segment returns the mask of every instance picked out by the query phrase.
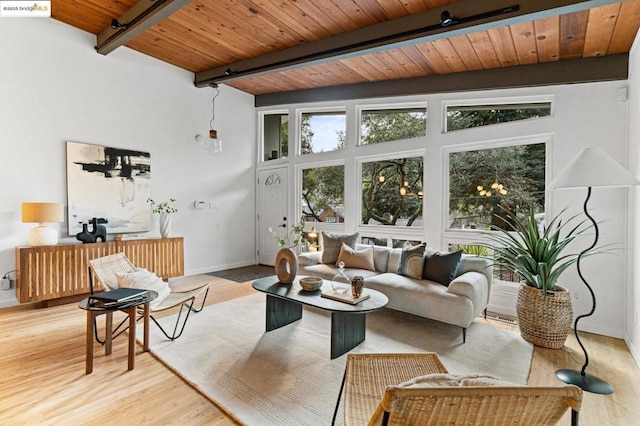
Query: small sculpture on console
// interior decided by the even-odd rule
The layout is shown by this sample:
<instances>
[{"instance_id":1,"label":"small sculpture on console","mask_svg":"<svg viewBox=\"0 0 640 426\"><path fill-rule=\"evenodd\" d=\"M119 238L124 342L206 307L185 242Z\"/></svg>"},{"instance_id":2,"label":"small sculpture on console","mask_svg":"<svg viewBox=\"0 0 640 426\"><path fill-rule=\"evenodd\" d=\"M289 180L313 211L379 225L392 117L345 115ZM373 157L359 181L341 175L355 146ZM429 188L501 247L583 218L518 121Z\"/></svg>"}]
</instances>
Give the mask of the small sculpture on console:
<instances>
[{"instance_id":1,"label":"small sculpture on console","mask_svg":"<svg viewBox=\"0 0 640 426\"><path fill-rule=\"evenodd\" d=\"M90 222L93 226L91 232L88 231L88 223L82 223L82 232L76 234L76 238L80 241L84 243L96 243L99 238L102 242L106 242L106 227L99 224L103 223L107 223L107 220L103 218L97 218L93 217Z\"/></svg>"}]
</instances>

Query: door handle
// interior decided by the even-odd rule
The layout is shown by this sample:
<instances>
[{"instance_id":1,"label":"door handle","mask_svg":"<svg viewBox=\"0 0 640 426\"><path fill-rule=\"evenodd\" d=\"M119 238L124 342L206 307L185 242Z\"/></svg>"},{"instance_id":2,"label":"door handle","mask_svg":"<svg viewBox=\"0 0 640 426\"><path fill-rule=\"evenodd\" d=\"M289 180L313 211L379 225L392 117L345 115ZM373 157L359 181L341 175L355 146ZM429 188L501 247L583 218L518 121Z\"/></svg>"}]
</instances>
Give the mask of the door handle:
<instances>
[{"instance_id":1,"label":"door handle","mask_svg":"<svg viewBox=\"0 0 640 426\"><path fill-rule=\"evenodd\" d=\"M286 228L286 224L280 224L282 225L278 225L278 227Z\"/></svg>"}]
</instances>

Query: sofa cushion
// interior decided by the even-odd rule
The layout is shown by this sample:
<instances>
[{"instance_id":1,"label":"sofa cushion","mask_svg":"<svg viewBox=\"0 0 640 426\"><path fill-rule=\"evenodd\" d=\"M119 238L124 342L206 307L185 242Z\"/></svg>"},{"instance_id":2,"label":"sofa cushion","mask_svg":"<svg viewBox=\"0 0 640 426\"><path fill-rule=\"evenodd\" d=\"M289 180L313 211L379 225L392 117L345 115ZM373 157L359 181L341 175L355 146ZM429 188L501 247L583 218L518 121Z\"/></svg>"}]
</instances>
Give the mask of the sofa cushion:
<instances>
[{"instance_id":1,"label":"sofa cushion","mask_svg":"<svg viewBox=\"0 0 640 426\"><path fill-rule=\"evenodd\" d=\"M337 267L340 262L344 262L344 268L354 268L375 271L374 262L374 255L373 257L374 250L372 246L356 250L343 243L341 247L340 253L336 262Z\"/></svg>"},{"instance_id":2,"label":"sofa cushion","mask_svg":"<svg viewBox=\"0 0 640 426\"><path fill-rule=\"evenodd\" d=\"M376 271L381 272L387 272L387 267L391 250L391 248L384 246L372 245L360 244L356 244L356 249L359 250L366 247L373 247L373 251L374 267ZM393 271L397 271L397 264L395 270Z\"/></svg>"},{"instance_id":3,"label":"sofa cushion","mask_svg":"<svg viewBox=\"0 0 640 426\"><path fill-rule=\"evenodd\" d=\"M394 273L384 273L365 279L365 287L380 291L388 297L389 301L385 307L463 327L467 327L476 317L472 300L449 292L447 287L432 281L414 279Z\"/></svg>"},{"instance_id":4,"label":"sofa cushion","mask_svg":"<svg viewBox=\"0 0 640 426\"><path fill-rule=\"evenodd\" d=\"M400 263L402 252L402 248L394 248L390 250L389 255L387 267L386 271L382 271L384 272L393 273L397 273Z\"/></svg>"},{"instance_id":5,"label":"sofa cushion","mask_svg":"<svg viewBox=\"0 0 640 426\"><path fill-rule=\"evenodd\" d=\"M424 266L422 274L422 278L440 283L446 286L456 277L458 270L462 253L462 250L450 253L444 253L436 252L425 255L424 260Z\"/></svg>"},{"instance_id":6,"label":"sofa cushion","mask_svg":"<svg viewBox=\"0 0 640 426\"><path fill-rule=\"evenodd\" d=\"M321 254L320 250L315 252L303 252L298 255L298 266L306 266L313 265L321 263Z\"/></svg>"},{"instance_id":7,"label":"sofa cushion","mask_svg":"<svg viewBox=\"0 0 640 426\"><path fill-rule=\"evenodd\" d=\"M400 262L397 272L401 275L407 276L416 279L421 279L423 274L423 261L426 244L424 243L415 246L405 245L402 250Z\"/></svg>"},{"instance_id":8,"label":"sofa cushion","mask_svg":"<svg viewBox=\"0 0 640 426\"><path fill-rule=\"evenodd\" d=\"M322 249L321 262L327 264L335 264L339 255L342 244L343 243L352 248L355 248L355 243L358 237L359 233L349 234L334 234L322 232Z\"/></svg>"}]
</instances>

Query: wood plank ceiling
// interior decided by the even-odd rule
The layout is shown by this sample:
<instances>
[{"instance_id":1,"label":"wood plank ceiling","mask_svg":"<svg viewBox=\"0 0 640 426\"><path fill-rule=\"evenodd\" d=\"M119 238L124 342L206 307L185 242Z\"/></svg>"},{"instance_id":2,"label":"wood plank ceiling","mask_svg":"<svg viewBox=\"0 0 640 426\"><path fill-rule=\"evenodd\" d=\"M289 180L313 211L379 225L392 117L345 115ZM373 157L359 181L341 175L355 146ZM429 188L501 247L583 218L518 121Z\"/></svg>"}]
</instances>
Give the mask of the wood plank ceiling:
<instances>
[{"instance_id":1,"label":"wood plank ceiling","mask_svg":"<svg viewBox=\"0 0 640 426\"><path fill-rule=\"evenodd\" d=\"M580 11L552 16L382 51L254 77L234 80L226 84L255 95L331 86L491 69L602 56L628 52L640 25L640 0L628 0ZM323 39L454 3L446 0L195 0L125 44L130 48L195 73ZM135 4L137 0L55 0L52 9L53 18L96 35L100 33Z\"/></svg>"}]
</instances>

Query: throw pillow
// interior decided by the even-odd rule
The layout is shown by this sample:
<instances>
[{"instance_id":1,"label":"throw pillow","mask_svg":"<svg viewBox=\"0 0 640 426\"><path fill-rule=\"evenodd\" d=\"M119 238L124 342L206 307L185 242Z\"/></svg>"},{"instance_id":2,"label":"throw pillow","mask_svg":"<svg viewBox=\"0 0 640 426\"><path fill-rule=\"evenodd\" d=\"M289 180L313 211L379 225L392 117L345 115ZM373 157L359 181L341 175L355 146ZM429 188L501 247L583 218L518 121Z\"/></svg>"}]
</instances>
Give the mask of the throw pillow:
<instances>
[{"instance_id":1,"label":"throw pillow","mask_svg":"<svg viewBox=\"0 0 640 426\"><path fill-rule=\"evenodd\" d=\"M464 375L459 375L444 373L436 373L423 376L419 376L398 385L398 387L415 388L442 387L475 386L505 386L507 387L522 386L490 375L473 373Z\"/></svg>"},{"instance_id":2,"label":"throw pillow","mask_svg":"<svg viewBox=\"0 0 640 426\"><path fill-rule=\"evenodd\" d=\"M143 268L136 268L135 272L123 273L116 273L117 280L119 287L127 287L154 291L158 293L158 297L154 300L150 302L150 308L154 308L160 305L161 302L168 297L171 292L167 282L165 282L155 274Z\"/></svg>"},{"instance_id":3,"label":"throw pillow","mask_svg":"<svg viewBox=\"0 0 640 426\"><path fill-rule=\"evenodd\" d=\"M425 255L424 262L424 267L422 275L423 279L433 281L448 286L452 280L456 277L461 259L462 251L461 250L451 253L443 253L437 252Z\"/></svg>"},{"instance_id":4,"label":"throw pillow","mask_svg":"<svg viewBox=\"0 0 640 426\"><path fill-rule=\"evenodd\" d=\"M324 264L335 264L339 255L342 244L343 243L354 249L359 233L349 234L334 234L322 232L322 258L321 262Z\"/></svg>"},{"instance_id":5,"label":"throw pillow","mask_svg":"<svg viewBox=\"0 0 640 426\"><path fill-rule=\"evenodd\" d=\"M343 243L341 247L340 253L336 262L336 267L342 261L345 265L346 268L350 268L363 269L371 271L375 271L373 254L374 250L373 246L357 250L354 249Z\"/></svg>"},{"instance_id":6,"label":"throw pillow","mask_svg":"<svg viewBox=\"0 0 640 426\"><path fill-rule=\"evenodd\" d=\"M424 252L426 247L426 243L422 243L416 246L412 246L406 242L402 250L400 261L398 268L398 274L410 277L416 279L421 279L422 277Z\"/></svg>"}]
</instances>

